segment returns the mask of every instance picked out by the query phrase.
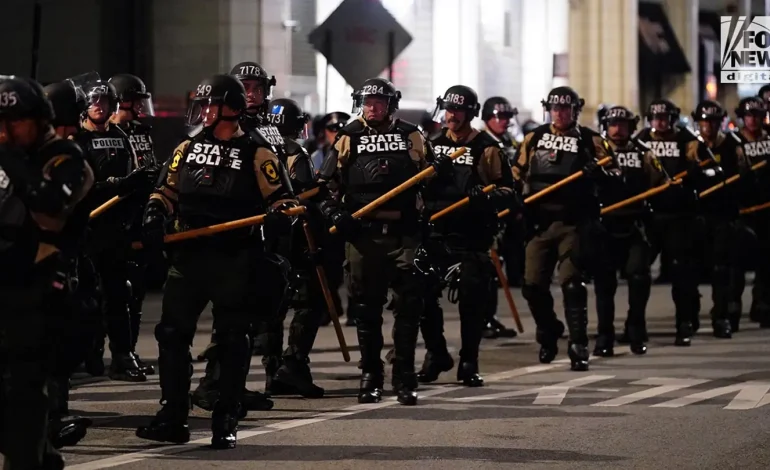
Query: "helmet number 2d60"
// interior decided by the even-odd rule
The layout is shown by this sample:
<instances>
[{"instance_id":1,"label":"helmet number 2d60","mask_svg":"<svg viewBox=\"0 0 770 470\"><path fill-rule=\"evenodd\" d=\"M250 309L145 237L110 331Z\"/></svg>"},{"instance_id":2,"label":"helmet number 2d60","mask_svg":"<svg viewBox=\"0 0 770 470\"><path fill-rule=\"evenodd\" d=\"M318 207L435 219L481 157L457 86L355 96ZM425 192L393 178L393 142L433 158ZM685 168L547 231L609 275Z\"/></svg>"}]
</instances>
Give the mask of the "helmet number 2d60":
<instances>
[{"instance_id":1,"label":"helmet number 2d60","mask_svg":"<svg viewBox=\"0 0 770 470\"><path fill-rule=\"evenodd\" d=\"M211 85L198 85L196 93L199 96L206 96L210 95L211 91Z\"/></svg>"},{"instance_id":2,"label":"helmet number 2d60","mask_svg":"<svg viewBox=\"0 0 770 470\"><path fill-rule=\"evenodd\" d=\"M453 93L448 93L450 94L447 94L444 101L452 104L463 105L464 103L464 98L466 98L462 95Z\"/></svg>"},{"instance_id":3,"label":"helmet number 2d60","mask_svg":"<svg viewBox=\"0 0 770 470\"><path fill-rule=\"evenodd\" d=\"M372 84L368 85L365 85L362 87L361 94L367 95L368 94L375 95L379 94L380 95L385 95L383 86L371 85Z\"/></svg>"},{"instance_id":4,"label":"helmet number 2d60","mask_svg":"<svg viewBox=\"0 0 770 470\"><path fill-rule=\"evenodd\" d=\"M0 92L0 107L10 107L16 105L18 101L18 97L16 91L12 91L8 92Z\"/></svg>"},{"instance_id":5,"label":"helmet number 2d60","mask_svg":"<svg viewBox=\"0 0 770 470\"><path fill-rule=\"evenodd\" d=\"M572 96L568 95L551 95L549 100L549 104L572 104Z\"/></svg>"}]
</instances>

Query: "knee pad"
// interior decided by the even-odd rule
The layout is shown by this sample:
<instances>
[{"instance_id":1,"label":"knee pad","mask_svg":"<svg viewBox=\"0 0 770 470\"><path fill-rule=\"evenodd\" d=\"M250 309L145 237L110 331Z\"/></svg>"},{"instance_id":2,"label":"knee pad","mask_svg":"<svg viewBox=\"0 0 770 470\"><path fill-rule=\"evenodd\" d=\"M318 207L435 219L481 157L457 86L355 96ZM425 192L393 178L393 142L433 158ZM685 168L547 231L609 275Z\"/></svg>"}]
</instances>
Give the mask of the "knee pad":
<instances>
[{"instance_id":1,"label":"knee pad","mask_svg":"<svg viewBox=\"0 0 770 470\"><path fill-rule=\"evenodd\" d=\"M571 278L561 285L565 304L587 304L587 290L585 284L581 278Z\"/></svg>"},{"instance_id":2,"label":"knee pad","mask_svg":"<svg viewBox=\"0 0 770 470\"><path fill-rule=\"evenodd\" d=\"M181 347L188 348L192 346L193 338L194 334L191 332L184 332L174 326L162 323L159 323L155 328L155 337L160 347L165 348L172 348Z\"/></svg>"}]
</instances>

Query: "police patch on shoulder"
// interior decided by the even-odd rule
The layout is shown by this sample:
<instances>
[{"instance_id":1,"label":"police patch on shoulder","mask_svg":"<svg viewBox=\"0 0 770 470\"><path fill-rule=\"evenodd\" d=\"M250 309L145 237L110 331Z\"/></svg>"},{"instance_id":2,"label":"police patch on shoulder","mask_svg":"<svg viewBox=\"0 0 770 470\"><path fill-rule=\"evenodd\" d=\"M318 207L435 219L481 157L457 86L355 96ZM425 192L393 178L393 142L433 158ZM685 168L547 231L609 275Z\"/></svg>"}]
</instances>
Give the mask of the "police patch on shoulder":
<instances>
[{"instance_id":1,"label":"police patch on shoulder","mask_svg":"<svg viewBox=\"0 0 770 470\"><path fill-rule=\"evenodd\" d=\"M180 150L176 150L173 156L172 162L171 163L169 167L169 172L176 172L183 157L183 152Z\"/></svg>"},{"instance_id":2,"label":"police patch on shoulder","mask_svg":"<svg viewBox=\"0 0 770 470\"><path fill-rule=\"evenodd\" d=\"M260 168L270 184L277 184L280 180L276 166L273 161L266 161L261 164Z\"/></svg>"},{"instance_id":3,"label":"police patch on shoulder","mask_svg":"<svg viewBox=\"0 0 770 470\"><path fill-rule=\"evenodd\" d=\"M662 172L663 170L662 166L658 158L654 157L652 159L653 166L656 168L657 171Z\"/></svg>"}]
</instances>

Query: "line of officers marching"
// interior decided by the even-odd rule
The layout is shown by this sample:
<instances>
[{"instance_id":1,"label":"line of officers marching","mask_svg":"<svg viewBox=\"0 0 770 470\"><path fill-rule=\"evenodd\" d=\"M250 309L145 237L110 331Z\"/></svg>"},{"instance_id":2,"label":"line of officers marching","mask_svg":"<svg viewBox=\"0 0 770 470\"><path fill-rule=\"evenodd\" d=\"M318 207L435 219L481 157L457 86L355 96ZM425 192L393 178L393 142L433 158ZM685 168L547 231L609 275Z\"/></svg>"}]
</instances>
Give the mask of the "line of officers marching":
<instances>
[{"instance_id":1,"label":"line of officers marching","mask_svg":"<svg viewBox=\"0 0 770 470\"><path fill-rule=\"evenodd\" d=\"M704 101L691 113L699 131L676 127L681 110L665 99L652 102L645 116L649 126L635 134L640 118L621 105L608 108L601 119L601 134L576 123L584 102L570 87L555 87L543 102L547 121L515 143L507 129L517 112L505 98L490 98L483 108L486 132L470 127L482 107L474 90L458 84L438 98L434 118L445 126L427 140L418 126L394 117L402 94L387 80L373 77L353 93L353 119L338 130L318 168L298 141L309 119L291 99L269 100L275 79L252 61L200 82L187 112L188 134L167 160L155 159L149 128L137 119L153 114L151 95L138 77L121 73L105 82L92 73L47 86L16 76L0 76L0 260L9 268L0 273L2 316L2 450L7 468L64 468L56 448L77 443L85 434L90 420L68 414L69 377L79 365L99 376L106 333L112 357L109 374L114 380L143 381L156 370L136 354L146 261L164 251L169 263L160 323L156 327L162 408L136 436L158 442L187 443L190 438L188 416L192 403L212 412L212 448L235 448L238 422L248 411L272 409L271 396L289 394L320 398L325 391L313 383L308 357L323 317L331 312L315 268L338 258L322 249L344 240L344 270L361 353L359 403L380 402L384 389L383 308L393 290L392 389L401 405L417 405L418 382L429 383L456 366L445 341L440 300L443 290L459 307L461 336L457 380L470 388L484 385L478 366L479 345L485 329L505 331L494 316L497 308L497 275L489 253L500 237L526 242L522 291L536 322L540 362L551 363L558 354L558 341L566 331L571 370L588 370L589 349L586 281L593 278L598 318L594 355L612 356L615 341L629 343L633 354L646 353L645 311L651 286L650 264L660 250L671 252L676 345L688 346L697 328L700 308L694 240L705 240L713 267L713 335L726 339L738 330L744 284L745 234L753 230L759 241L752 319L770 327L768 217L759 211L742 218L739 209L769 201L767 173L758 169L770 150L770 139L762 127L769 111L762 97L743 98L735 111L744 124L736 133L719 130L727 112L716 102ZM198 317L210 301L215 319L205 375L191 395L192 345ZM614 297L619 269L626 275L629 291L628 314L622 334L616 337ZM267 378L264 393L245 389L254 343L259 342ZM261 215L260 223L239 224L217 233L167 244L168 236ZM555 268L563 295L565 324L558 320L550 287ZM415 348L420 332L428 349L420 371L415 369ZM295 310L284 351L283 324L289 307ZM612 205L643 193L653 195L609 212ZM381 197L407 181L415 183L394 195ZM431 221L461 200L466 203ZM356 213L374 202L377 208Z\"/></svg>"}]
</instances>

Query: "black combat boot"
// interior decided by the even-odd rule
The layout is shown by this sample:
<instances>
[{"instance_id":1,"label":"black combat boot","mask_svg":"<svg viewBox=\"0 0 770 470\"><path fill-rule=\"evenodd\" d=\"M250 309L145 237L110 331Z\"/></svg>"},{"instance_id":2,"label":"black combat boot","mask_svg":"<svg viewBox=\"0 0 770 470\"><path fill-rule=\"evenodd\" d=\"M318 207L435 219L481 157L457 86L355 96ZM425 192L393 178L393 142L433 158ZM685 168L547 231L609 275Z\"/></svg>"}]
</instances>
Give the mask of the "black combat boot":
<instances>
[{"instance_id":1,"label":"black combat boot","mask_svg":"<svg viewBox=\"0 0 770 470\"><path fill-rule=\"evenodd\" d=\"M739 332L740 326L740 321L742 314L742 304L740 301L736 302L728 302L728 316L731 328L733 333Z\"/></svg>"},{"instance_id":2,"label":"black combat boot","mask_svg":"<svg viewBox=\"0 0 770 470\"><path fill-rule=\"evenodd\" d=\"M691 342L693 334L692 323L684 321L677 325L676 329L675 346L687 347L691 346Z\"/></svg>"},{"instance_id":3,"label":"black combat boot","mask_svg":"<svg viewBox=\"0 0 770 470\"><path fill-rule=\"evenodd\" d=\"M565 313L569 334L569 346L568 353L571 363L571 369L574 371L587 371L589 356L587 331L588 317L586 305L587 303L587 292L584 283L580 280L569 280L562 287L564 299Z\"/></svg>"},{"instance_id":4,"label":"black combat boot","mask_svg":"<svg viewBox=\"0 0 770 470\"><path fill-rule=\"evenodd\" d=\"M547 364L552 362L558 354L558 342L565 330L564 325L556 317L553 307L553 298L548 289L532 284L525 284L522 288L522 294L527 301L536 324L536 340L540 347L538 358L541 363Z\"/></svg>"},{"instance_id":5,"label":"black combat boot","mask_svg":"<svg viewBox=\"0 0 770 470\"><path fill-rule=\"evenodd\" d=\"M599 357L610 357L614 356L614 335L610 334L599 334L596 339L593 355Z\"/></svg>"},{"instance_id":6,"label":"black combat boot","mask_svg":"<svg viewBox=\"0 0 770 470\"><path fill-rule=\"evenodd\" d=\"M188 418L189 404L184 402L171 404L161 399L162 408L148 426L139 427L136 432L136 436L140 438L160 442L168 442L178 444L183 444L189 442L190 438L190 433L187 420Z\"/></svg>"},{"instance_id":7,"label":"black combat boot","mask_svg":"<svg viewBox=\"0 0 770 470\"><path fill-rule=\"evenodd\" d=\"M133 355L130 353L112 353L112 362L109 371L109 377L113 380L131 382L144 382L148 379L143 371L139 367Z\"/></svg>"},{"instance_id":8,"label":"black combat boot","mask_svg":"<svg viewBox=\"0 0 770 470\"><path fill-rule=\"evenodd\" d=\"M381 400L384 383L384 371L371 371L369 372L363 372L360 381L358 397L358 402L363 404L368 403L377 403Z\"/></svg>"},{"instance_id":9,"label":"black combat boot","mask_svg":"<svg viewBox=\"0 0 770 470\"><path fill-rule=\"evenodd\" d=\"M306 398L322 398L324 395L324 389L314 384L309 366L309 358L305 357L283 356L283 363L277 371L273 380L274 385L279 383L286 387L294 389L297 393Z\"/></svg>"},{"instance_id":10,"label":"black combat boot","mask_svg":"<svg viewBox=\"0 0 770 470\"><path fill-rule=\"evenodd\" d=\"M732 337L732 330L729 319L728 309L730 294L729 286L730 278L730 272L728 267L724 265L714 265L712 273L712 295L713 305L711 313L713 336L717 338L728 339Z\"/></svg>"},{"instance_id":11,"label":"black combat boot","mask_svg":"<svg viewBox=\"0 0 770 470\"><path fill-rule=\"evenodd\" d=\"M265 356L262 361L265 368L265 392L268 397L294 394L295 390L291 387L281 382L275 381L275 376L282 364L282 358L277 356Z\"/></svg>"},{"instance_id":12,"label":"black combat boot","mask_svg":"<svg viewBox=\"0 0 770 470\"><path fill-rule=\"evenodd\" d=\"M484 384L484 380L479 374L478 361L469 361L461 360L457 370L457 380L461 382L468 387L482 387Z\"/></svg>"},{"instance_id":13,"label":"black combat boot","mask_svg":"<svg viewBox=\"0 0 770 470\"><path fill-rule=\"evenodd\" d=\"M93 423L91 419L79 416L52 416L49 420L48 430L50 443L57 450L63 447L69 447L74 446L86 436L87 430Z\"/></svg>"},{"instance_id":14,"label":"black combat boot","mask_svg":"<svg viewBox=\"0 0 770 470\"><path fill-rule=\"evenodd\" d=\"M348 315L356 318L356 327L361 356L361 366L362 374L359 388L358 403L376 403L381 400L384 383L384 376L383 363L380 357L383 348L382 325L382 313L381 308L353 302L348 304Z\"/></svg>"},{"instance_id":15,"label":"black combat boot","mask_svg":"<svg viewBox=\"0 0 770 470\"><path fill-rule=\"evenodd\" d=\"M483 337L488 339L497 338L515 338L518 334L516 330L507 327L503 324L494 316L489 319L489 321L485 324L484 329Z\"/></svg>"},{"instance_id":16,"label":"black combat boot","mask_svg":"<svg viewBox=\"0 0 770 470\"><path fill-rule=\"evenodd\" d=\"M416 405L418 400L417 387L417 378L412 367L411 372L407 366L398 363L394 363L392 371L392 382L393 390L397 397L397 401L402 405L407 406L412 406Z\"/></svg>"},{"instance_id":17,"label":"black combat boot","mask_svg":"<svg viewBox=\"0 0 770 470\"><path fill-rule=\"evenodd\" d=\"M103 376L105 372L104 355L105 351L104 346L105 346L103 334L102 333L101 338L96 338L93 345L89 350L84 360L84 366L87 373L94 377L99 377Z\"/></svg>"},{"instance_id":18,"label":"black combat boot","mask_svg":"<svg viewBox=\"0 0 770 470\"><path fill-rule=\"evenodd\" d=\"M440 373L450 371L454 366L454 361L448 351L445 350L435 354L427 350L422 367L417 374L417 380L421 383L430 383L438 380Z\"/></svg>"},{"instance_id":19,"label":"black combat boot","mask_svg":"<svg viewBox=\"0 0 770 470\"><path fill-rule=\"evenodd\" d=\"M219 450L236 448L238 424L237 412L225 408L218 403L213 412L211 426L212 431L211 448Z\"/></svg>"},{"instance_id":20,"label":"black combat boot","mask_svg":"<svg viewBox=\"0 0 770 470\"><path fill-rule=\"evenodd\" d=\"M536 331L536 340L540 346L538 358L540 363L547 364L551 363L556 357L558 353L558 341L565 331L565 327L563 323L555 319L549 330L543 330L538 327Z\"/></svg>"}]
</instances>

